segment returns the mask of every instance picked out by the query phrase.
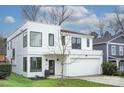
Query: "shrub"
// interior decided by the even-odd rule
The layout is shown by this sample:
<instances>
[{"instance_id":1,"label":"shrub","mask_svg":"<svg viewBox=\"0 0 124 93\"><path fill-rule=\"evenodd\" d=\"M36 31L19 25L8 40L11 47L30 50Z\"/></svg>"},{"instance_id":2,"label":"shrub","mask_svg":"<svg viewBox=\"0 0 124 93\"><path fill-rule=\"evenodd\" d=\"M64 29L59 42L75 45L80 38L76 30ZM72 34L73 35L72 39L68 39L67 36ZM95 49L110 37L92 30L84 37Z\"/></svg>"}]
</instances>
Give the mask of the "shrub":
<instances>
[{"instance_id":1,"label":"shrub","mask_svg":"<svg viewBox=\"0 0 124 93\"><path fill-rule=\"evenodd\" d=\"M0 64L0 78L7 78L5 77L10 76L11 72L11 67L12 69L11 64L3 63L4 64Z\"/></svg>"},{"instance_id":2,"label":"shrub","mask_svg":"<svg viewBox=\"0 0 124 93\"><path fill-rule=\"evenodd\" d=\"M117 68L116 64L114 64L111 62L104 62L102 65L103 76L104 75L113 75L117 74Z\"/></svg>"},{"instance_id":3,"label":"shrub","mask_svg":"<svg viewBox=\"0 0 124 93\"><path fill-rule=\"evenodd\" d=\"M124 72L120 72L122 77L123 75L124 77Z\"/></svg>"}]
</instances>

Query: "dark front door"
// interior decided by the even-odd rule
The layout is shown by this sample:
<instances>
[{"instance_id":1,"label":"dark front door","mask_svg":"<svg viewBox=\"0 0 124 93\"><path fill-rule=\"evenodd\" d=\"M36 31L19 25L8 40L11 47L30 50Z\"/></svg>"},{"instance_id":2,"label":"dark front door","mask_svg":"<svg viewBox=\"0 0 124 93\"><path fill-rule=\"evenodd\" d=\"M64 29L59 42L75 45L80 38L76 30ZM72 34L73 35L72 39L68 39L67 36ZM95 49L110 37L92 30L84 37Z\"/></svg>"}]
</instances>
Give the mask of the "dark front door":
<instances>
[{"instance_id":1,"label":"dark front door","mask_svg":"<svg viewBox=\"0 0 124 93\"><path fill-rule=\"evenodd\" d=\"M54 75L55 73L55 61L53 60L49 60L49 67L50 75Z\"/></svg>"}]
</instances>

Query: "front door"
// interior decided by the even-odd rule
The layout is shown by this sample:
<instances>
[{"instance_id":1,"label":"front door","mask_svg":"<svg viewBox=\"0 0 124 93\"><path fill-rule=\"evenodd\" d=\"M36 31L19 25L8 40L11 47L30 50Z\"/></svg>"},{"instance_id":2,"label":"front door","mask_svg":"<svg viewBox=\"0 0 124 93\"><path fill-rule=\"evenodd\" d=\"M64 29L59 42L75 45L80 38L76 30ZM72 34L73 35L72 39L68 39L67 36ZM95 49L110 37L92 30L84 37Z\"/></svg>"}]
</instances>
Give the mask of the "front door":
<instances>
[{"instance_id":1,"label":"front door","mask_svg":"<svg viewBox=\"0 0 124 93\"><path fill-rule=\"evenodd\" d=\"M53 60L49 60L49 67L50 75L54 75L55 73L55 61Z\"/></svg>"}]
</instances>

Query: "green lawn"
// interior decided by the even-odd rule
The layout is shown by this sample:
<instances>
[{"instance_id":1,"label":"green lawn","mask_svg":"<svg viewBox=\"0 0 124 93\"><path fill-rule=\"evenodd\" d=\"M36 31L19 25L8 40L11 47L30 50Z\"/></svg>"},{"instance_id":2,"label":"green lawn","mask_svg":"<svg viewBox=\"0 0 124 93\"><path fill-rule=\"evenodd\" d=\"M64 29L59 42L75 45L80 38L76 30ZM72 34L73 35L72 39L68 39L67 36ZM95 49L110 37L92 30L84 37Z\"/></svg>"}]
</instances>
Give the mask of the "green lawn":
<instances>
[{"instance_id":1,"label":"green lawn","mask_svg":"<svg viewBox=\"0 0 124 93\"><path fill-rule=\"evenodd\" d=\"M87 81L83 80L73 79L66 79L62 80L58 79L54 79L38 80L32 80L25 78L25 77L14 74L13 74L9 77L7 78L9 79L4 80L0 80L0 87L107 87L111 85L108 85L97 83Z\"/></svg>"}]
</instances>

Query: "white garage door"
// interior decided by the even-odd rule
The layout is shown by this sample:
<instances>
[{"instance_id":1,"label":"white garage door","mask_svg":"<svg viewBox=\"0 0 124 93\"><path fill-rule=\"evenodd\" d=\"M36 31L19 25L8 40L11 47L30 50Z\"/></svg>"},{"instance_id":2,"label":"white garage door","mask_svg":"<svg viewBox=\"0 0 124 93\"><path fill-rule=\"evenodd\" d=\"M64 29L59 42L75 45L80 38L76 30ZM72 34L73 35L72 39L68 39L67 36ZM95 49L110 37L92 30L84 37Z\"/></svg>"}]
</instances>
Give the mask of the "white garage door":
<instances>
[{"instance_id":1,"label":"white garage door","mask_svg":"<svg viewBox=\"0 0 124 93\"><path fill-rule=\"evenodd\" d=\"M74 59L71 59L71 63L69 64L68 65L68 75L71 76L77 76L90 75L94 75L102 73L100 72L101 64L101 63L99 59L87 59L81 58L83 59L79 58L81 59L75 58L77 59L72 58Z\"/></svg>"}]
</instances>

